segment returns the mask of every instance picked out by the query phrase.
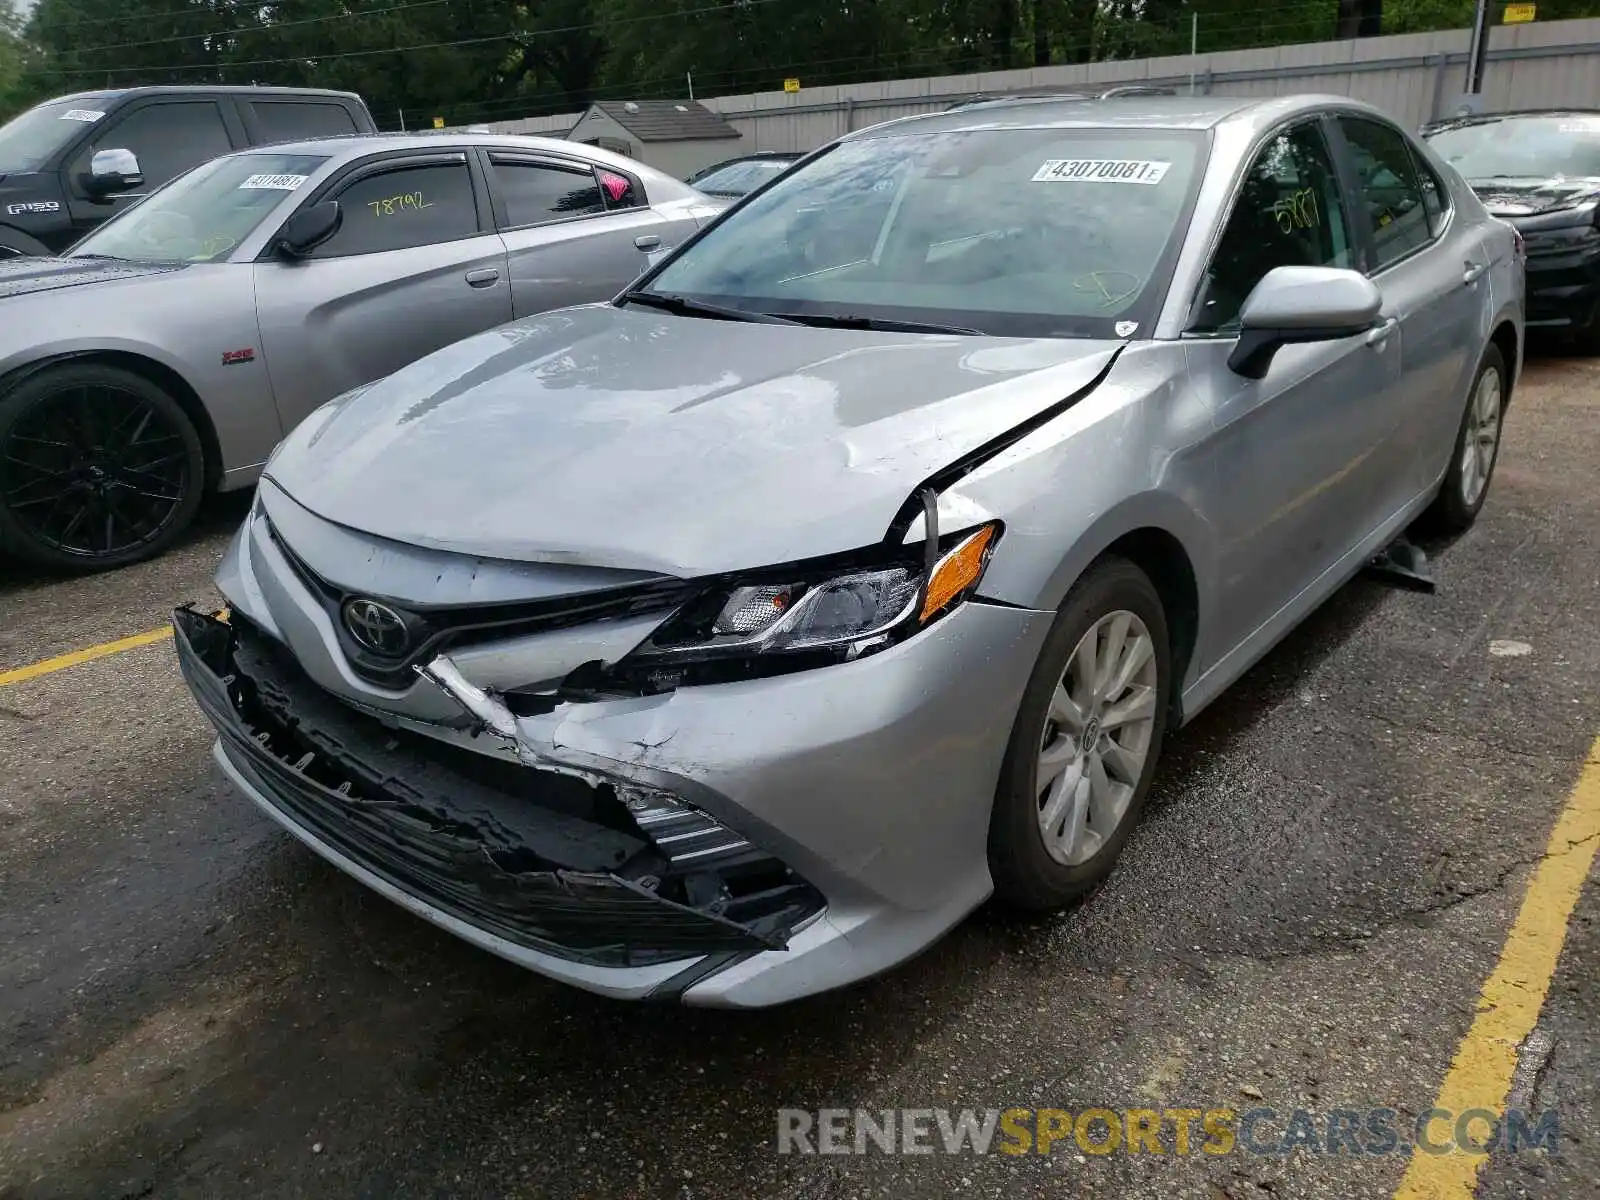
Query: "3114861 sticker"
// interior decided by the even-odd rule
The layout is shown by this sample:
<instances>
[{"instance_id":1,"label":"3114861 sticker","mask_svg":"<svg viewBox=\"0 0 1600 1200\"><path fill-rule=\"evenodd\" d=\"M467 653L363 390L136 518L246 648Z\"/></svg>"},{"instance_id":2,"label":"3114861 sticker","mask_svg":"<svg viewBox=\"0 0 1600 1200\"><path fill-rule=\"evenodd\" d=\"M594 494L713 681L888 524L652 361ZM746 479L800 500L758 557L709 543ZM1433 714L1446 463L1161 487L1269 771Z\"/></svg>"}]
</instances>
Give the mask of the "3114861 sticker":
<instances>
[{"instance_id":1,"label":"3114861 sticker","mask_svg":"<svg viewBox=\"0 0 1600 1200\"><path fill-rule=\"evenodd\" d=\"M1068 159L1044 161L1032 177L1032 182L1068 182L1155 185L1160 183L1171 166L1170 162L1142 160L1109 160Z\"/></svg>"},{"instance_id":2,"label":"3114861 sticker","mask_svg":"<svg viewBox=\"0 0 1600 1200\"><path fill-rule=\"evenodd\" d=\"M94 123L103 118L105 114L103 111L80 109L70 109L61 114L59 119L85 123Z\"/></svg>"},{"instance_id":3,"label":"3114861 sticker","mask_svg":"<svg viewBox=\"0 0 1600 1200\"><path fill-rule=\"evenodd\" d=\"M247 177L239 186L239 190L272 190L295 191L305 183L308 177L303 175L287 174L258 174Z\"/></svg>"}]
</instances>

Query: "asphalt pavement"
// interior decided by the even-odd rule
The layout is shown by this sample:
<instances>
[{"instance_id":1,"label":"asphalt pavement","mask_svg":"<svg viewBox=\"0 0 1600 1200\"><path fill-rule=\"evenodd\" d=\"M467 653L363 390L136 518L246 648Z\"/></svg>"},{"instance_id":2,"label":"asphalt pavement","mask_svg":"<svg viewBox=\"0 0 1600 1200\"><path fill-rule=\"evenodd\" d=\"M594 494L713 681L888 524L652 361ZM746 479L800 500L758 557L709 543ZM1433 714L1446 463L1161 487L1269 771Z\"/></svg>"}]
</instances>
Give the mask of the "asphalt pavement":
<instances>
[{"instance_id":1,"label":"asphalt pavement","mask_svg":"<svg viewBox=\"0 0 1600 1200\"><path fill-rule=\"evenodd\" d=\"M0 563L0 1198L354 1197L1144 1197L1249 1200L1423 1196L1403 1153L1294 1144L1295 1109L1323 1136L1335 1109L1409 1129L1461 1080L1481 1088L1495 1050L1483 1020L1527 1010L1508 1104L1559 1118L1557 1151L1499 1148L1482 1161L1480 1197L1600 1197L1600 883L1591 872L1569 920L1554 871L1583 849L1551 837L1600 777L1600 631L1600 359L1534 359L1508 416L1503 459L1480 525L1454 544L1430 546L1439 590L1428 596L1358 578L1173 741L1145 819L1110 882L1070 913L1028 922L984 910L915 961L857 988L760 1013L724 1013L622 1005L549 983L453 940L340 875L280 832L213 775L209 731L180 682L169 641L158 640L20 678L16 670L160 628L176 603L216 603L209 576L244 504L218 501L185 547L159 561L94 579L46 580ZM906 1110L1003 1110L1030 1150L946 1153L779 1153L780 1110L799 1110L822 1129L826 1110ZM1150 1110L1169 1123L1153 1147L1106 1149L1108 1121L1079 1136L1074 1118L1092 1108ZM1232 1144L1177 1150L1172 1112L1231 1113ZM1523 945L1556 954L1553 973L1521 968ZM1042 1155L1036 1137L1045 1117L1062 1136Z\"/></svg>"}]
</instances>

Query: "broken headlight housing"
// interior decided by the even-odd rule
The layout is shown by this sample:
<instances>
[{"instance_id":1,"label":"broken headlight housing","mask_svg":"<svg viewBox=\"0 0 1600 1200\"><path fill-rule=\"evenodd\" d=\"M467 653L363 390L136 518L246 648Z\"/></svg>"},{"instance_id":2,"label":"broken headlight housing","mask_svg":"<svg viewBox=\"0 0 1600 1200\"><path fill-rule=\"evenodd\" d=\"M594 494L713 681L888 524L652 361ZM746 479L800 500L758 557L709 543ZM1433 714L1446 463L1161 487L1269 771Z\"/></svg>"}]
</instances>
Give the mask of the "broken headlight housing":
<instances>
[{"instance_id":1,"label":"broken headlight housing","mask_svg":"<svg viewBox=\"0 0 1600 1200\"><path fill-rule=\"evenodd\" d=\"M616 671L656 691L686 683L745 678L852 660L906 638L954 609L978 586L1001 531L998 523L990 523L941 539L938 549L919 558L918 547L905 547L905 557L893 561L842 563L767 571L711 583L617 665Z\"/></svg>"}]
</instances>

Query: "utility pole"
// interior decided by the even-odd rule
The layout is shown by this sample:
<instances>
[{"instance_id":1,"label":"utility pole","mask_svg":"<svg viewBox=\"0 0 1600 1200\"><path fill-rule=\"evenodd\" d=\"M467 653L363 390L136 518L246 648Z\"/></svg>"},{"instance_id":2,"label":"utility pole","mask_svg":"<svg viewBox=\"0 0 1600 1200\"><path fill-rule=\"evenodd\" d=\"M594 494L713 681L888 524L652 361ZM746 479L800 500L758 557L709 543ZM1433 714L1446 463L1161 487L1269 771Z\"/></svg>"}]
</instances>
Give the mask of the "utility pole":
<instances>
[{"instance_id":1,"label":"utility pole","mask_svg":"<svg viewBox=\"0 0 1600 1200\"><path fill-rule=\"evenodd\" d=\"M1481 94L1490 30L1488 0L1477 0L1475 17L1469 51L1469 58L1467 67L1465 93L1471 95Z\"/></svg>"},{"instance_id":2,"label":"utility pole","mask_svg":"<svg viewBox=\"0 0 1600 1200\"><path fill-rule=\"evenodd\" d=\"M1192 97L1195 93L1195 68L1197 56L1198 40L1198 12L1194 11L1191 15L1191 59L1189 75L1189 93Z\"/></svg>"}]
</instances>

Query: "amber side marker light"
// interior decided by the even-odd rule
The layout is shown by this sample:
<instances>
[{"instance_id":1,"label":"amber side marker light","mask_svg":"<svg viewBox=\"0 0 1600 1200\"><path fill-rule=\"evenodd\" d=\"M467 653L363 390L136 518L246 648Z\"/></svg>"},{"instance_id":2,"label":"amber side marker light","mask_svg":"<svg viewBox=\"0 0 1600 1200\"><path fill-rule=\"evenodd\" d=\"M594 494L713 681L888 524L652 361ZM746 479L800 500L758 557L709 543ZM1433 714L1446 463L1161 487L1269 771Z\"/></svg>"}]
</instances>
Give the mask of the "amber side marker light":
<instances>
[{"instance_id":1,"label":"amber side marker light","mask_svg":"<svg viewBox=\"0 0 1600 1200\"><path fill-rule=\"evenodd\" d=\"M927 585L926 596L919 620L924 622L944 608L950 601L978 581L983 571L987 554L996 531L992 524L978 530L946 554L935 567Z\"/></svg>"}]
</instances>

